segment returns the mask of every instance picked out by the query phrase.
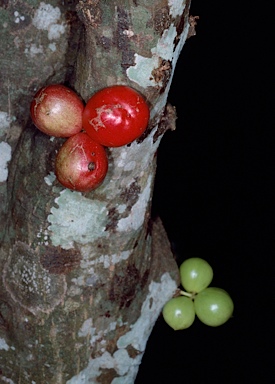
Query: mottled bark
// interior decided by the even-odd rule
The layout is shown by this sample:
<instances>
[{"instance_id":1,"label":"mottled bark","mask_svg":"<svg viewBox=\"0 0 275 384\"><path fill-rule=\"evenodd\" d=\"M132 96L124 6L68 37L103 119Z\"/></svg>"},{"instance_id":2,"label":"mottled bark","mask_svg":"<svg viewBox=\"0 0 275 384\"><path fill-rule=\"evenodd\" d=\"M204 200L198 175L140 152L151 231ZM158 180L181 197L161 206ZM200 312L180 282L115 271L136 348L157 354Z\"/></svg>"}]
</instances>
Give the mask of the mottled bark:
<instances>
[{"instance_id":1,"label":"mottled bark","mask_svg":"<svg viewBox=\"0 0 275 384\"><path fill-rule=\"evenodd\" d=\"M151 221L150 212L156 166L156 152L162 137L167 129L175 129L175 110L167 104L167 98L176 62L189 31L189 1L171 0L137 1L102 1L96 0L60 2L52 0L48 3L35 1L21 2L1 2L1 23L4 27L1 52L1 104L0 108L1 166L0 195L1 199L0 298L0 382L21 383L133 383L150 333L163 305L172 295L178 283L177 270L161 220ZM64 189L56 180L54 174L54 161L56 152L64 140L51 138L38 131L29 120L29 103L34 93L41 85L59 82L72 86L86 101L97 89L114 84L127 84L141 92L149 103L151 111L150 123L144 135L126 147L108 149L109 171L103 184L93 192L81 193Z\"/></svg>"}]
</instances>

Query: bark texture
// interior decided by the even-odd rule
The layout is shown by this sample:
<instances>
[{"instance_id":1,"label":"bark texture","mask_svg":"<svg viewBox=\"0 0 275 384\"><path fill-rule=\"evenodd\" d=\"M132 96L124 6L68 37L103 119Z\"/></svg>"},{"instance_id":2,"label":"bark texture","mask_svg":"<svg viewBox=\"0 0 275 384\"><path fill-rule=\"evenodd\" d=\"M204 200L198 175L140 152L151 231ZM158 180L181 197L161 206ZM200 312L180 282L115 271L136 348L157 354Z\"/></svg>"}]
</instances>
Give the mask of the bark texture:
<instances>
[{"instance_id":1,"label":"bark texture","mask_svg":"<svg viewBox=\"0 0 275 384\"><path fill-rule=\"evenodd\" d=\"M0 20L2 26L0 124L1 151L0 188L1 207L0 214L0 269L2 278L0 282L0 383L113 383L133 383L150 333L163 305L172 295L178 284L177 268L172 256L168 240L160 220L151 221L150 212L156 166L156 154L161 138L167 129L174 129L176 116L173 107L167 105L167 98L176 62L189 31L189 0L119 1L88 0L84 1L56 1L42 2L1 1ZM92 193L82 193L64 189L56 180L54 174L54 161L56 152L64 140L51 138L38 131L29 120L29 105L35 91L43 85L60 81L74 88L85 101L98 89L115 84L129 85L141 92L149 103L151 111L150 123L144 135L126 147L108 149L109 171L104 183Z\"/></svg>"}]
</instances>

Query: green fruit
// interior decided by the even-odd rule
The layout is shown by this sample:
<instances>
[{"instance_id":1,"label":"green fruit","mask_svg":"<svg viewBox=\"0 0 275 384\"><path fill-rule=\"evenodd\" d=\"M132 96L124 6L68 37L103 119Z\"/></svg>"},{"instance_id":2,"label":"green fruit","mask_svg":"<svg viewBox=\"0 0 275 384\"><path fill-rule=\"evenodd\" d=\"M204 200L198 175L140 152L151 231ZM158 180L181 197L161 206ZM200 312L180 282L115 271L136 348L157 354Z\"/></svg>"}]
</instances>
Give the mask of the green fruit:
<instances>
[{"instance_id":1,"label":"green fruit","mask_svg":"<svg viewBox=\"0 0 275 384\"><path fill-rule=\"evenodd\" d=\"M185 329L191 326L194 321L195 317L195 312L194 305L193 301L189 298L180 296L180 297L172 298L167 302L163 308L163 315L164 319L169 326L175 330L180 330Z\"/></svg>"},{"instance_id":2,"label":"green fruit","mask_svg":"<svg viewBox=\"0 0 275 384\"><path fill-rule=\"evenodd\" d=\"M204 324L215 327L223 324L232 316L234 307L233 301L227 292L219 288L209 287L199 293L195 297L194 302L195 312L197 316Z\"/></svg>"},{"instance_id":3,"label":"green fruit","mask_svg":"<svg viewBox=\"0 0 275 384\"><path fill-rule=\"evenodd\" d=\"M208 262L203 259L199 258L189 258L182 263L180 267L180 271L181 283L184 289L188 292L192 292L196 293L200 292L208 286L211 282L213 278L213 272L212 268L208 263Z\"/></svg>"}]
</instances>

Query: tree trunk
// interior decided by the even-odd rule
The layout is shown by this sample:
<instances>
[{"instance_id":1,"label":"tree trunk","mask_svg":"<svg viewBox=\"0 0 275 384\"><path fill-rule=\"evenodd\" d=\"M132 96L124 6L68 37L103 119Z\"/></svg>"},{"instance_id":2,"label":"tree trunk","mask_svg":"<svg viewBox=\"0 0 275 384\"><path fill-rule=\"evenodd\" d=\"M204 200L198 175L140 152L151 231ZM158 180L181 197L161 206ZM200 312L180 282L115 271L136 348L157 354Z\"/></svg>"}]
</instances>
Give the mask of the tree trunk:
<instances>
[{"instance_id":1,"label":"tree trunk","mask_svg":"<svg viewBox=\"0 0 275 384\"><path fill-rule=\"evenodd\" d=\"M71 383L133 383L149 336L163 305L173 294L178 284L177 267L170 249L168 240L160 220L151 220L150 213L156 165L156 152L164 132L175 127L175 111L166 101L178 56L187 37L191 32L189 14L190 0L154 0L150 2L135 0L106 1L90 0L76 2L52 0L46 3L37 1L19 2L1 2L0 21L3 26L1 39L0 154L0 266L2 278L0 284L0 383ZM64 189L54 177L54 161L56 152L64 140L50 138L36 129L29 119L29 105L35 91L43 85L58 82L64 83L75 89L85 101L98 89L115 84L129 85L142 93L150 105L151 113L149 126L141 138L127 146L108 149L109 170L103 185L89 193L82 193Z\"/></svg>"}]
</instances>

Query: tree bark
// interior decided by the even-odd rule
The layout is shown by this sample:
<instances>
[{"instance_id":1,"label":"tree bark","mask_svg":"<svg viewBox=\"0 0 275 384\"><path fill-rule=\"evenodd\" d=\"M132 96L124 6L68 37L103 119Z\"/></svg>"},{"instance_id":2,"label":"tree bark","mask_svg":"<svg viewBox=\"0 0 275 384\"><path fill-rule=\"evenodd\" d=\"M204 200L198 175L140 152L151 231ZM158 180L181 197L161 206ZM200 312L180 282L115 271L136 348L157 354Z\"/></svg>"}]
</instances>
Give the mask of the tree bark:
<instances>
[{"instance_id":1,"label":"tree bark","mask_svg":"<svg viewBox=\"0 0 275 384\"><path fill-rule=\"evenodd\" d=\"M134 382L149 335L164 304L173 294L178 284L178 272L164 229L159 219L153 221L150 214L156 164L156 152L165 130L175 128L176 115L173 107L167 105L167 98L178 56L190 31L189 0L154 0L150 2L134 0L106 1L94 0L61 2L52 0L48 2L2 2L0 15L3 31L1 86L3 90L0 101L1 167L0 173L1 223L0 269L2 278L0 284L0 383L96 383L129 384ZM36 129L29 119L29 104L35 91L43 85L61 81L73 88L86 100L100 88L115 84L129 85L142 93L150 106L151 114L148 129L138 140L127 146L108 149L109 170L103 185L89 193L82 193L64 189L54 177L54 161L56 152L64 140L50 138Z\"/></svg>"}]
</instances>

